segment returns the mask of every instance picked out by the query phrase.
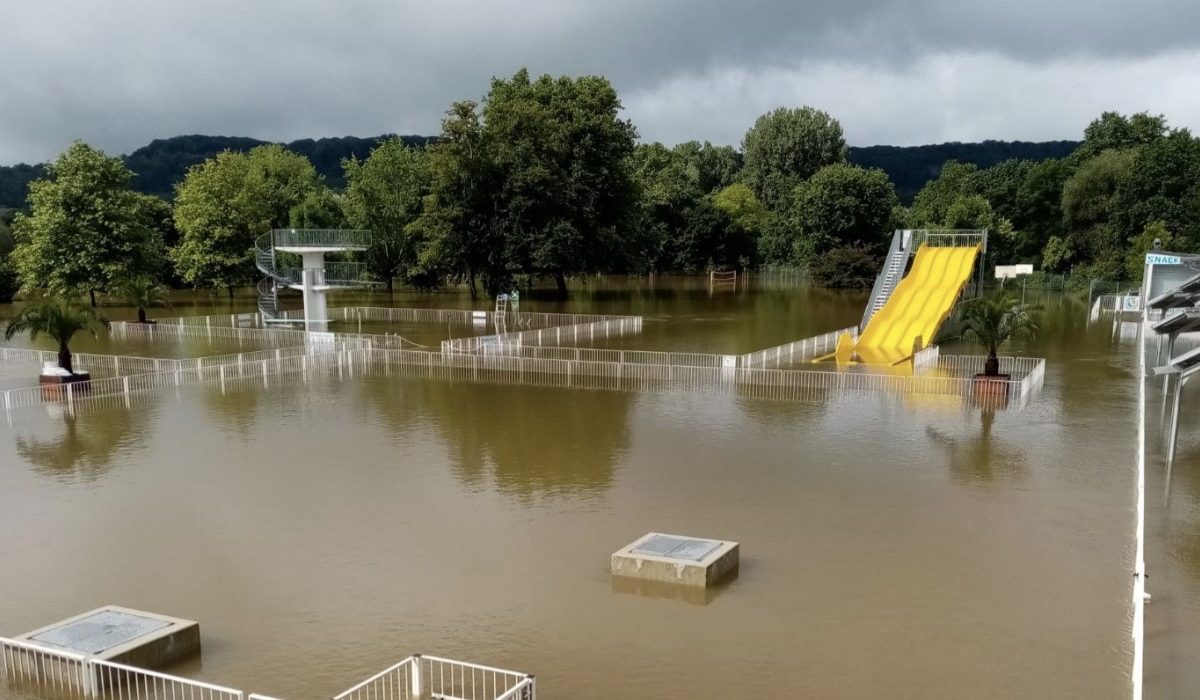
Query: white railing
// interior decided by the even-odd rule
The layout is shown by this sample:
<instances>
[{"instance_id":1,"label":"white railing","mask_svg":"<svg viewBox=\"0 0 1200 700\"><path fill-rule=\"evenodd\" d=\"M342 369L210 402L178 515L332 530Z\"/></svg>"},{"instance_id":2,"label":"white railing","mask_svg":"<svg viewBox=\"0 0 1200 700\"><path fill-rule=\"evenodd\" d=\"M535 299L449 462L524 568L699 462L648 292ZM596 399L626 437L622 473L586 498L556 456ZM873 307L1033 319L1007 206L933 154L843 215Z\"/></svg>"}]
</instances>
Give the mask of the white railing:
<instances>
[{"instance_id":1,"label":"white railing","mask_svg":"<svg viewBox=\"0 0 1200 700\"><path fill-rule=\"evenodd\" d=\"M529 675L497 668L431 656L413 655L334 696L334 700L417 700L428 697L452 700L535 700L535 679Z\"/></svg>"},{"instance_id":2,"label":"white railing","mask_svg":"<svg viewBox=\"0 0 1200 700\"><path fill-rule=\"evenodd\" d=\"M85 409L129 407L133 398L147 393L174 390L189 386L216 384L224 391L242 388L269 388L272 377L284 375L301 375L307 380L310 374L336 369L340 375L346 373L353 375L370 361L370 352L365 344L336 341L327 345L312 346L305 352L292 351L288 353L270 351L256 356L260 359L213 365L198 364L161 372L90 380L85 382L11 389L0 392L0 401L10 423L14 411L51 404L60 405L70 414Z\"/></svg>"},{"instance_id":3,"label":"white railing","mask_svg":"<svg viewBox=\"0 0 1200 700\"><path fill-rule=\"evenodd\" d=\"M93 684L93 696L118 700L244 700L243 691L99 659L90 659L88 663Z\"/></svg>"},{"instance_id":4,"label":"white railing","mask_svg":"<svg viewBox=\"0 0 1200 700\"><path fill-rule=\"evenodd\" d=\"M987 229L918 229L911 232L910 250L915 252L922 244L934 247L970 247L978 245L986 252L987 234Z\"/></svg>"},{"instance_id":5,"label":"white railing","mask_svg":"<svg viewBox=\"0 0 1200 700\"><path fill-rule=\"evenodd\" d=\"M915 373L920 373L932 366L936 365L940 357L940 346L936 345L930 345L914 353L912 360L912 368Z\"/></svg>"},{"instance_id":6,"label":"white railing","mask_svg":"<svg viewBox=\"0 0 1200 700\"><path fill-rule=\"evenodd\" d=\"M116 375L163 371L177 368L182 365L180 360L164 358L152 358L118 355L102 355L87 353L72 353L72 364L74 368L94 372L106 372ZM42 364L46 362L58 362L58 352L42 350L0 347L0 362L20 362Z\"/></svg>"},{"instance_id":7,"label":"white railing","mask_svg":"<svg viewBox=\"0 0 1200 700\"><path fill-rule=\"evenodd\" d=\"M369 247L371 243L371 234L370 230L345 229L276 229L271 232L271 239L275 247L353 248L360 249Z\"/></svg>"},{"instance_id":8,"label":"white railing","mask_svg":"<svg viewBox=\"0 0 1200 700\"><path fill-rule=\"evenodd\" d=\"M64 698L79 697L109 700L243 700L244 692L230 688L99 659L67 651L39 646L16 640L0 638L0 675L10 687L23 688Z\"/></svg>"},{"instance_id":9,"label":"white railing","mask_svg":"<svg viewBox=\"0 0 1200 700\"><path fill-rule=\"evenodd\" d=\"M875 372L863 365L850 372L829 369L776 369L682 366L496 355L377 350L371 351L370 371L403 376L532 385L623 390L649 390L668 389L712 393L732 393L791 400L817 398L843 392L953 395L992 407L1021 406L1039 390L1043 375L1041 362L1025 377L996 378L980 384L973 376L982 366L982 358L970 359L970 370L914 375Z\"/></svg>"},{"instance_id":10,"label":"white railing","mask_svg":"<svg viewBox=\"0 0 1200 700\"><path fill-rule=\"evenodd\" d=\"M52 650L15 640L0 638L0 674L9 685L43 689L62 694L88 695L94 686L91 680L91 670L86 656L65 651Z\"/></svg>"},{"instance_id":11,"label":"white railing","mask_svg":"<svg viewBox=\"0 0 1200 700\"><path fill-rule=\"evenodd\" d=\"M740 356L739 366L750 368L766 368L808 361L835 351L838 340L842 334L850 333L852 340L857 340L859 330L857 326L853 326L750 353Z\"/></svg>"},{"instance_id":12,"label":"white railing","mask_svg":"<svg viewBox=\"0 0 1200 700\"><path fill-rule=\"evenodd\" d=\"M506 333L493 336L478 336L454 339L443 341L441 345L444 352L461 353L472 353L484 351L488 346L499 345L552 345L575 344L640 332L642 328L642 318L611 316L595 321Z\"/></svg>"},{"instance_id":13,"label":"white railing","mask_svg":"<svg viewBox=\"0 0 1200 700\"><path fill-rule=\"evenodd\" d=\"M922 369L949 372L957 376L972 377L978 373L982 373L987 356L983 355L943 355L939 353ZM1000 373L1010 375L1015 378L1023 379L1030 375L1043 370L1045 362L1043 358L1028 357L998 356Z\"/></svg>"}]
</instances>

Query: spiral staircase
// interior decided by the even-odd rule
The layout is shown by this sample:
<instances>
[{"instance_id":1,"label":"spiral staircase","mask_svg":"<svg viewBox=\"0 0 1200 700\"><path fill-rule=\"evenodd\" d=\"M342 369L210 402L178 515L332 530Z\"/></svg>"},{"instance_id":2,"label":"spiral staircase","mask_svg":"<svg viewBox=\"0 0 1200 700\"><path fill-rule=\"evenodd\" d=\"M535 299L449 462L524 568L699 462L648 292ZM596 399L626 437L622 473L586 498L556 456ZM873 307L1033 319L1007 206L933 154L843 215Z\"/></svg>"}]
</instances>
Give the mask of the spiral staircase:
<instances>
[{"instance_id":1,"label":"spiral staircase","mask_svg":"<svg viewBox=\"0 0 1200 700\"><path fill-rule=\"evenodd\" d=\"M255 239L255 266L265 275L258 285L258 308L264 323L303 323L306 330L323 331L327 326L325 294L331 290L370 287L379 283L368 279L366 266L361 262L325 261L326 253L351 253L364 251L371 245L370 231L347 229L276 229ZM286 288L300 290L304 304L304 318L285 318L280 307L279 291Z\"/></svg>"}]
</instances>

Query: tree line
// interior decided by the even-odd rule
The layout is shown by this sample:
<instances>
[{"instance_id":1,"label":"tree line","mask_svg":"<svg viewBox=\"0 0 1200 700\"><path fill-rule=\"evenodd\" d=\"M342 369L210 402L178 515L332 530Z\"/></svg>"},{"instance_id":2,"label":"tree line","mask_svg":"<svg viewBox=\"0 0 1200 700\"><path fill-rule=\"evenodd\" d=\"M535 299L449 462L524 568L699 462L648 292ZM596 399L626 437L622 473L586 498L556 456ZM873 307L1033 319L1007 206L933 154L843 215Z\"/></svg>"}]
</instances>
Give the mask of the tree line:
<instances>
[{"instance_id":1,"label":"tree line","mask_svg":"<svg viewBox=\"0 0 1200 700\"><path fill-rule=\"evenodd\" d=\"M436 138L420 145L395 137L375 141L365 152L342 159L340 181L322 176L310 158L275 143L223 151L190 166L170 201L138 192L129 163L77 141L28 186L27 209L0 225L0 285L69 296L103 293L132 277L151 277L198 288L233 290L254 281L253 239L272 228L363 228L374 232L367 263L374 278L428 289L458 281L490 295L536 278L549 279L565 295L569 276L599 273L691 272L771 264L804 267L819 284L862 287L873 281L894 227L990 228L990 263L1029 262L1048 270L1117 278L1141 272L1135 262L1156 238L1166 247L1190 251L1200 219L1200 144L1184 129L1171 129L1162 116L1103 114L1085 129L1084 140L1064 156L1039 160L1008 159L987 167L950 161L904 206L885 170L851 164L841 126L831 115L810 107L780 108L762 116L747 130L740 149L706 143L639 143L635 125L619 117L620 97L604 77L532 77L523 69L510 78L494 79L484 99L451 104Z\"/></svg>"}]
</instances>

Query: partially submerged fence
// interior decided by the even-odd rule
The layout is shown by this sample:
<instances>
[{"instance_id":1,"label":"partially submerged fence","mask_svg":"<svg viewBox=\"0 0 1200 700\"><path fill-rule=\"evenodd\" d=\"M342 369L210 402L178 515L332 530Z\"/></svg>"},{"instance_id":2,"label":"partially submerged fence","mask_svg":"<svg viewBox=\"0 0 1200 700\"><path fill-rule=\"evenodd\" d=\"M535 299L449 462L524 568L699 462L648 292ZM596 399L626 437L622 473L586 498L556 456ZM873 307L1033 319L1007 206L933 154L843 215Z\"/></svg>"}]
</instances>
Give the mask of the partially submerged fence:
<instances>
[{"instance_id":1,"label":"partially submerged fence","mask_svg":"<svg viewBox=\"0 0 1200 700\"><path fill-rule=\"evenodd\" d=\"M607 339L640 332L642 328L642 317L602 316L598 317L584 317L580 323L504 333L490 336L477 336L445 340L441 345L443 352L460 353L471 353L483 351L487 346L548 345L577 344L581 342L593 342L598 339Z\"/></svg>"},{"instance_id":2,"label":"partially submerged fence","mask_svg":"<svg viewBox=\"0 0 1200 700\"><path fill-rule=\"evenodd\" d=\"M335 696L333 700L419 700L430 697L457 700L535 700L535 679L531 675L433 656L413 655Z\"/></svg>"},{"instance_id":3,"label":"partially submerged fence","mask_svg":"<svg viewBox=\"0 0 1200 700\"><path fill-rule=\"evenodd\" d=\"M907 375L872 371L868 366L857 366L852 372L818 368L817 364L804 369L770 369L727 366L658 364L587 359L532 357L520 355L470 354L371 350L372 361L365 371L413 377L546 386L624 390L680 390L707 393L722 393L791 400L819 398L841 393L924 394L953 395L985 405L1022 407L1040 387L1045 362L1037 360L1029 374L978 381L973 375L982 365L983 357L972 357L960 364L956 359L939 366L941 371ZM1019 365L1027 358L1003 358Z\"/></svg>"},{"instance_id":4,"label":"partially submerged fence","mask_svg":"<svg viewBox=\"0 0 1200 700\"><path fill-rule=\"evenodd\" d=\"M838 338L843 334L850 333L852 340L857 341L859 327L853 326L742 355L739 360L739 366L750 368L770 368L807 361L835 352Z\"/></svg>"},{"instance_id":5,"label":"partially submerged fence","mask_svg":"<svg viewBox=\"0 0 1200 700\"><path fill-rule=\"evenodd\" d=\"M98 698L104 700L244 700L242 691L213 684L143 669L62 650L43 647L15 640L0 638L0 674L10 686L51 694L58 698Z\"/></svg>"},{"instance_id":6,"label":"partially submerged fence","mask_svg":"<svg viewBox=\"0 0 1200 700\"><path fill-rule=\"evenodd\" d=\"M43 693L58 698L97 698L103 700L272 700L272 698L218 685L104 660L64 650L40 646L0 637L0 676L9 686ZM442 698L448 700L535 700L535 678L528 674L434 656L414 655L337 695L334 700L420 700L426 698Z\"/></svg>"},{"instance_id":7,"label":"partially submerged fence","mask_svg":"<svg viewBox=\"0 0 1200 700\"><path fill-rule=\"evenodd\" d=\"M129 406L134 397L152 392L157 393L200 385L217 385L223 391L246 387L269 388L272 378L284 375L299 375L306 381L311 374L336 371L340 375L357 373L370 359L370 351L360 344L342 342L285 354L282 349L253 353L254 360L242 356L240 361L223 364L204 364L204 358L192 361L178 361L181 365L165 371L105 378L73 383L39 386L5 390L0 395L7 418L11 424L13 411L48 405L61 407L69 413L84 409Z\"/></svg>"}]
</instances>

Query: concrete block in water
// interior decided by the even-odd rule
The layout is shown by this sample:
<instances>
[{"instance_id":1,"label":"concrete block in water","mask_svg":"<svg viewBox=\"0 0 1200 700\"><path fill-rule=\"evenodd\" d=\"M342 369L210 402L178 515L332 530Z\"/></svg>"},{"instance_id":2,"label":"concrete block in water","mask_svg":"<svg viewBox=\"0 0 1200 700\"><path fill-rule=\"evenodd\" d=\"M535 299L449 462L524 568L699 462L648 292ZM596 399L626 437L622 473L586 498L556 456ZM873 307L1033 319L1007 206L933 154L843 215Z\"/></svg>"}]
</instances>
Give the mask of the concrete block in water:
<instances>
[{"instance_id":1,"label":"concrete block in water","mask_svg":"<svg viewBox=\"0 0 1200 700\"><path fill-rule=\"evenodd\" d=\"M200 651L199 624L194 621L114 606L106 606L18 636L17 640L51 649L58 649L95 657L99 659L150 669L163 667Z\"/></svg>"},{"instance_id":2,"label":"concrete block in water","mask_svg":"<svg viewBox=\"0 0 1200 700\"><path fill-rule=\"evenodd\" d=\"M696 538L658 533L649 533L611 555L611 573L615 576L628 577L691 586L705 587L714 585L739 566L739 542Z\"/></svg>"}]
</instances>

